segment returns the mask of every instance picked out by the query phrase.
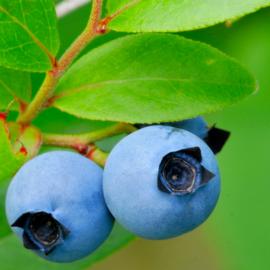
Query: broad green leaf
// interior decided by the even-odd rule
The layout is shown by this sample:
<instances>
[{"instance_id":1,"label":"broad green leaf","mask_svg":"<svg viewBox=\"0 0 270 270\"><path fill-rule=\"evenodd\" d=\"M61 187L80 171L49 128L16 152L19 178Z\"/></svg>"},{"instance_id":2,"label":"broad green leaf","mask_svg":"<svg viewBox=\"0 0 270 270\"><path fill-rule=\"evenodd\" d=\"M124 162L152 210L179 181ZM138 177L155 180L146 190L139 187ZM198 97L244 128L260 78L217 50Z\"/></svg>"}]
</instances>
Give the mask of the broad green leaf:
<instances>
[{"instance_id":1,"label":"broad green leaf","mask_svg":"<svg viewBox=\"0 0 270 270\"><path fill-rule=\"evenodd\" d=\"M254 12L260 8L265 7L270 5L270 0L187 0L141 0L130 7L124 12L110 23L110 28L116 31L129 32L165 32L167 31L172 32L185 31L202 28L246 15L246 14ZM108 0L107 5L109 13L111 14L136 1L128 0Z\"/></svg>"},{"instance_id":2,"label":"broad green leaf","mask_svg":"<svg viewBox=\"0 0 270 270\"><path fill-rule=\"evenodd\" d=\"M134 237L132 234L126 231L117 224L114 228L112 233L106 242L95 252L91 255L85 259L73 263L67 264L58 264L46 261L40 258L36 255L30 251L23 248L22 244L13 236L9 236L0 241L0 254L1 268L7 270L51 270L49 269L56 270L84 270L89 269L90 266L96 262L104 258L124 245L131 241Z\"/></svg>"},{"instance_id":3,"label":"broad green leaf","mask_svg":"<svg viewBox=\"0 0 270 270\"><path fill-rule=\"evenodd\" d=\"M57 92L58 97L53 105L64 111L79 117L98 120L120 121L134 123L147 123L175 121L218 110L243 98L255 91L255 83L253 78L242 66L232 59L219 51L205 44L174 35L162 34L139 34L117 39L102 46L85 55L69 70L60 82Z\"/></svg>"},{"instance_id":4,"label":"broad green leaf","mask_svg":"<svg viewBox=\"0 0 270 270\"><path fill-rule=\"evenodd\" d=\"M28 73L13 70L0 67L0 109L1 109L5 110L12 100L15 100L16 102L12 108L14 108L18 109L19 105L18 102L21 103L25 103L29 101L31 97L31 85L30 74Z\"/></svg>"},{"instance_id":5,"label":"broad green leaf","mask_svg":"<svg viewBox=\"0 0 270 270\"><path fill-rule=\"evenodd\" d=\"M56 18L54 4L54 0L22 0L0 0L0 65L11 68L29 71L38 72L46 71L52 68L53 59L58 50L59 44L58 34L56 24Z\"/></svg>"}]
</instances>

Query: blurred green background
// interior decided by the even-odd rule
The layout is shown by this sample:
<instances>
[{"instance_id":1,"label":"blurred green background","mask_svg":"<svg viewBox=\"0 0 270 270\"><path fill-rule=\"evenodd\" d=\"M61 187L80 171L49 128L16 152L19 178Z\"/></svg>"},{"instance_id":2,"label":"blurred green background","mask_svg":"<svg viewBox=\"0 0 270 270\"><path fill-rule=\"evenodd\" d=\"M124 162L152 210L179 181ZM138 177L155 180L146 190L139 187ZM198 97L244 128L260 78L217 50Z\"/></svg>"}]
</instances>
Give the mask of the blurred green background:
<instances>
[{"instance_id":1,"label":"blurred green background","mask_svg":"<svg viewBox=\"0 0 270 270\"><path fill-rule=\"evenodd\" d=\"M270 31L270 9L265 9L235 22L228 28L224 24L198 31L183 33L184 36L211 44L237 59L249 68L257 78L260 86L260 91L242 102L221 112L205 116L211 125L215 123L220 127L231 131L232 135L230 140L222 152L218 157L222 175L222 193L217 208L205 224L195 231L176 239L164 241L150 241L139 239L131 243L120 251L92 267L93 270L127 270L138 270L161 269L174 270L178 269L193 270L241 270L270 269L270 250L269 246L270 240L270 206L270 176L268 176L268 167L270 147ZM88 16L89 8L85 7L62 19L59 24L63 51L77 35L84 26ZM96 40L86 50L90 49L108 40L123 35L115 33L111 33ZM40 81L41 76L36 74L33 78L37 85ZM61 125L52 113L54 126ZM46 126L41 117L38 121L41 126ZM67 123L63 123L69 130Z\"/></svg>"}]
</instances>

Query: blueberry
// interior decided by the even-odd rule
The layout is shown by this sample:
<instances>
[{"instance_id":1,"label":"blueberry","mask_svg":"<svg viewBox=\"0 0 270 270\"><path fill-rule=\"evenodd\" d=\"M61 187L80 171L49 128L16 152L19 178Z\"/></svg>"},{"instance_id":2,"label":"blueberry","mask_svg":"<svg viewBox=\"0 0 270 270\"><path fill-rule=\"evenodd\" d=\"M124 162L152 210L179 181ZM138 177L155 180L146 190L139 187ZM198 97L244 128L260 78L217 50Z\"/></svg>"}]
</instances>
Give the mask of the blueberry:
<instances>
[{"instance_id":1,"label":"blueberry","mask_svg":"<svg viewBox=\"0 0 270 270\"><path fill-rule=\"evenodd\" d=\"M129 135L117 144L110 154L105 167L103 185L105 200L110 210L118 222L127 229L139 236L150 239L165 239L178 236L195 228L206 220L216 205L220 191L220 179L218 165L214 154L204 141L197 136L185 130L167 126L157 125L143 128Z\"/></svg>"},{"instance_id":2,"label":"blueberry","mask_svg":"<svg viewBox=\"0 0 270 270\"><path fill-rule=\"evenodd\" d=\"M208 126L206 122L203 117L199 116L199 117L189 119L177 122L172 122L167 124L167 125L178 128L184 129L194 134L203 139L205 139L207 136L208 130Z\"/></svg>"},{"instance_id":3,"label":"blueberry","mask_svg":"<svg viewBox=\"0 0 270 270\"><path fill-rule=\"evenodd\" d=\"M178 128L184 129L198 136L203 139L206 138L208 131L208 126L206 122L203 117L199 116L199 117L189 119L175 122L169 122L161 123L160 125L170 126ZM149 126L150 125L142 124L137 124L136 126L139 128L141 128Z\"/></svg>"},{"instance_id":4,"label":"blueberry","mask_svg":"<svg viewBox=\"0 0 270 270\"><path fill-rule=\"evenodd\" d=\"M25 247L32 250L45 259L57 262L70 262L84 257L88 255L98 247L107 237L112 229L113 219L106 206L102 191L102 178L103 172L101 168L91 161L80 155L75 153L64 151L56 151L43 154L35 158L24 165L15 176L8 189L6 200L6 212L9 223L14 231L22 240Z\"/></svg>"},{"instance_id":5,"label":"blueberry","mask_svg":"<svg viewBox=\"0 0 270 270\"><path fill-rule=\"evenodd\" d=\"M176 122L167 122L160 124L163 125L170 126L182 129L184 129L196 135L205 141L215 154L219 153L220 152L227 141L231 133L227 131L213 126L209 128L206 121L205 121L203 117L199 116L198 117L180 121ZM149 126L150 125L140 124L135 125L139 128L141 128Z\"/></svg>"},{"instance_id":6,"label":"blueberry","mask_svg":"<svg viewBox=\"0 0 270 270\"><path fill-rule=\"evenodd\" d=\"M177 122L173 122L167 123L167 125L178 128L184 129L196 135L205 141L211 149L215 154L219 153L222 150L230 135L230 132L227 131L216 127L217 126L208 127L207 123L204 119L204 118L200 116L198 117L189 119Z\"/></svg>"}]
</instances>

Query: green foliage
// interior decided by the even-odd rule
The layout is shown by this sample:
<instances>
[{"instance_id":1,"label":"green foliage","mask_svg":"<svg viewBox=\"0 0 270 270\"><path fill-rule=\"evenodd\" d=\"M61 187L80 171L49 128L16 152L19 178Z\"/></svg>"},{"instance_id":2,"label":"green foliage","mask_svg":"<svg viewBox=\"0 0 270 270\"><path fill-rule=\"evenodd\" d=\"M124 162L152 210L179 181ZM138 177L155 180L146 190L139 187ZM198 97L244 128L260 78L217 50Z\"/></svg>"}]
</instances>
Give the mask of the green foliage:
<instances>
[{"instance_id":1,"label":"green foliage","mask_svg":"<svg viewBox=\"0 0 270 270\"><path fill-rule=\"evenodd\" d=\"M1 267L6 270L25 269L29 270L66 269L87 269L94 263L104 258L132 240L134 236L117 225L109 239L94 253L86 259L70 264L55 264L44 261L22 247L21 243L11 234L4 215L4 202L7 185L12 177L25 161L38 153L41 145L41 131L63 133L85 132L105 127L111 123L91 120L101 120L150 123L155 122L179 120L205 113L215 111L240 100L254 92L256 86L253 78L240 64L217 50L205 44L189 40L175 35L163 34L142 34L129 36L108 42L125 33L111 32L96 39L86 50L108 43L84 55L67 73L61 80L57 88L57 98L53 104L55 108L45 109L34 122L35 127L31 126L24 129L16 123L6 123L0 120L0 251ZM31 90L30 75L22 71L43 72L52 69L53 59L58 50L59 41L53 0L0 0L0 66L0 100L0 109L5 110L12 99L28 102L31 98ZM203 1L197 0L142 0L137 5L126 11L110 23L110 28L117 31L130 32L175 32L203 28L227 20L232 20L270 4L270 0L207 0ZM76 13L76 19L67 17L60 22L62 47L61 52L65 50L81 30L88 18L89 6ZM107 7L110 14L133 0L107 0ZM116 142L122 138L122 135L97 142L97 146L108 152ZM23 144L26 148L29 155L25 156L19 151ZM253 41L240 42L240 51ZM229 36L221 40L222 45L231 40ZM196 32L184 34L196 39ZM205 42L209 41L211 33L205 35ZM51 150L51 147L42 147L42 152ZM250 56L255 58L258 54L254 51ZM40 85L33 83L34 90ZM8 67L21 71L6 69ZM244 36L249 37L249 31ZM243 39L240 32L239 39ZM253 31L258 32L260 27ZM220 31L216 30L214 36Z\"/></svg>"},{"instance_id":2,"label":"green foliage","mask_svg":"<svg viewBox=\"0 0 270 270\"><path fill-rule=\"evenodd\" d=\"M0 109L1 109L5 110L12 100L19 101L27 102L30 100L31 96L31 85L30 74L28 73L13 70L4 68L0 66L0 97L1 95L0 102ZM18 105L17 101L14 107L13 105L14 108L18 109Z\"/></svg>"},{"instance_id":3,"label":"green foliage","mask_svg":"<svg viewBox=\"0 0 270 270\"><path fill-rule=\"evenodd\" d=\"M141 0L131 8L130 8L111 22L110 27L112 30L126 32L175 32L192 30L202 28L246 15L259 9L270 5L270 0L188 0L190 1L182 0ZM121 0L117 1L113 0L108 0L107 5L109 13L112 13L135 1L127 0Z\"/></svg>"},{"instance_id":4,"label":"green foliage","mask_svg":"<svg viewBox=\"0 0 270 270\"><path fill-rule=\"evenodd\" d=\"M57 53L59 45L58 34L56 26L56 18L54 6L54 1L50 0L26 0L22 1L18 0L0 0L0 65L11 68L28 71L39 72L51 69L52 65L52 57Z\"/></svg>"},{"instance_id":5,"label":"green foliage","mask_svg":"<svg viewBox=\"0 0 270 270\"><path fill-rule=\"evenodd\" d=\"M106 44L84 56L77 62L63 78L59 85L57 93L59 97L54 104L57 108L80 117L89 119L119 121L134 123L148 123L180 120L220 109L241 99L255 90L255 82L248 72L237 63L217 50L207 45L189 40L178 36L165 34L142 34L121 38Z\"/></svg>"}]
</instances>

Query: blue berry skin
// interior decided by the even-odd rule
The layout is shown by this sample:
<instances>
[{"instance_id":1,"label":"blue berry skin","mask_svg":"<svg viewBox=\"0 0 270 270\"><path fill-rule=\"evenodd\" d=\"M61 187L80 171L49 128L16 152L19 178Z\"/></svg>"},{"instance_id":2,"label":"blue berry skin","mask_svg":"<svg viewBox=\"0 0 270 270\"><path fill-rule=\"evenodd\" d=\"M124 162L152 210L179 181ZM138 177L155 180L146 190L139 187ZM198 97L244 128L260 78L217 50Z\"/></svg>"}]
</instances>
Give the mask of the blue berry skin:
<instances>
[{"instance_id":1,"label":"blue berry skin","mask_svg":"<svg viewBox=\"0 0 270 270\"><path fill-rule=\"evenodd\" d=\"M204 139L207 137L208 131L209 129L207 124L203 117L199 116L199 117L189 119L177 122L173 122L167 123L168 126L172 126L177 128L184 129L194 134L203 139Z\"/></svg>"},{"instance_id":2,"label":"blue berry skin","mask_svg":"<svg viewBox=\"0 0 270 270\"><path fill-rule=\"evenodd\" d=\"M196 135L202 139L204 139L207 137L209 129L207 123L204 119L203 117L199 116L198 117L184 120L176 122L165 122L160 124L160 125L171 126L177 128L184 129ZM137 124L136 126L139 128L143 128L149 126L151 126L147 124ZM151 124L154 125L159 125L157 124Z\"/></svg>"},{"instance_id":3,"label":"blue berry skin","mask_svg":"<svg viewBox=\"0 0 270 270\"><path fill-rule=\"evenodd\" d=\"M9 223L12 227L13 231L20 237L26 247L32 249L39 255L48 260L58 262L71 262L82 258L88 255L101 245L108 236L113 226L113 218L107 208L104 199L102 189L102 184L103 170L93 162L78 154L66 151L53 151L41 155L33 159L24 165L14 177L8 189L6 200L6 212ZM40 237L34 237L39 234L42 237L47 237L51 232L51 237L56 235L59 237L55 243L48 247L39 241ZM53 231L59 229L58 234ZM44 225L44 220L49 223Z\"/></svg>"},{"instance_id":4,"label":"blue berry skin","mask_svg":"<svg viewBox=\"0 0 270 270\"><path fill-rule=\"evenodd\" d=\"M175 237L192 230L205 221L214 209L220 193L220 179L218 166L215 156L206 143L197 136L185 130L168 126L157 125L143 128L127 136L115 146L108 158L104 171L103 187L105 200L111 212L120 224L138 236L149 239L165 239ZM159 183L160 170L168 164L166 159L171 156L180 156L185 164L196 171L196 177L191 186L188 182L193 171L185 171L180 179L169 178L178 181L178 190L174 190L175 186L171 182L167 182L168 186L161 186L164 181L163 175ZM201 178L201 174L208 175L205 179ZM189 186L184 190L180 189ZM194 167L192 163L196 163Z\"/></svg>"}]
</instances>

